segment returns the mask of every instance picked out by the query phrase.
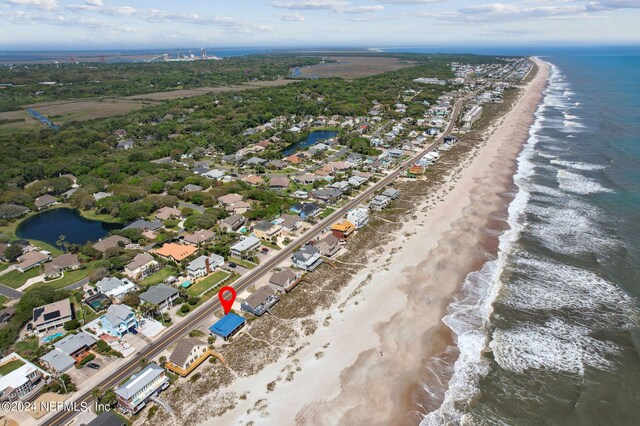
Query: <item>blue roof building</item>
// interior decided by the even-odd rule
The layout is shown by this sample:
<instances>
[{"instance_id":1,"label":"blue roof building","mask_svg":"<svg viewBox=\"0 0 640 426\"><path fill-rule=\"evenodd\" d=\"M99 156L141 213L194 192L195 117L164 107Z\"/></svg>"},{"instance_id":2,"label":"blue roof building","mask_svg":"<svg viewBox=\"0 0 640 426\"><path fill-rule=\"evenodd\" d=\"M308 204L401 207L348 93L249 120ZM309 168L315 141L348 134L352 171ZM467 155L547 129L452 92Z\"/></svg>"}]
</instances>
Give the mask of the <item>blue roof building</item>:
<instances>
[{"instance_id":1,"label":"blue roof building","mask_svg":"<svg viewBox=\"0 0 640 426\"><path fill-rule=\"evenodd\" d=\"M246 321L243 317L233 313L229 313L223 317L208 329L212 332L211 333L221 337L226 340L233 336L235 334L245 325Z\"/></svg>"}]
</instances>

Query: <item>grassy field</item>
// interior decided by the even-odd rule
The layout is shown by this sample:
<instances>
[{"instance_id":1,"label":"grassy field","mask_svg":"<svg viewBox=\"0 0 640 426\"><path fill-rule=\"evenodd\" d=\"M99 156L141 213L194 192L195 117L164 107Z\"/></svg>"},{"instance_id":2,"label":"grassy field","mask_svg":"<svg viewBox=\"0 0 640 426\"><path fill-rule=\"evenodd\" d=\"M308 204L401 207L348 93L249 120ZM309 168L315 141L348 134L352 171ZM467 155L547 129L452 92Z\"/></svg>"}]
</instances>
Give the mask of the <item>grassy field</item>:
<instances>
[{"instance_id":1,"label":"grassy field","mask_svg":"<svg viewBox=\"0 0 640 426\"><path fill-rule=\"evenodd\" d=\"M258 265L251 262L241 259L234 257L229 257L228 261L244 267L248 269L252 269L256 267Z\"/></svg>"},{"instance_id":2,"label":"grassy field","mask_svg":"<svg viewBox=\"0 0 640 426\"><path fill-rule=\"evenodd\" d=\"M2 295L0 295L0 306L4 306L5 302L9 299L6 296Z\"/></svg>"},{"instance_id":3,"label":"grassy field","mask_svg":"<svg viewBox=\"0 0 640 426\"><path fill-rule=\"evenodd\" d=\"M96 214L95 210L86 210L88 211L79 210L80 214L85 218L87 219L94 220L111 223L120 223L120 220L117 219L110 215L104 214Z\"/></svg>"},{"instance_id":4,"label":"grassy field","mask_svg":"<svg viewBox=\"0 0 640 426\"><path fill-rule=\"evenodd\" d=\"M165 278L175 273L175 271L171 268L166 267L158 271L143 279L140 283L141 286L146 287L163 282Z\"/></svg>"},{"instance_id":5,"label":"grassy field","mask_svg":"<svg viewBox=\"0 0 640 426\"><path fill-rule=\"evenodd\" d=\"M190 306L190 311L186 315L179 310L176 313L177 316L183 317L193 311L201 305L216 295L216 291L208 291L201 296L197 304L193 306ZM225 285L230 285L242 276L235 273L225 281Z\"/></svg>"},{"instance_id":6,"label":"grassy field","mask_svg":"<svg viewBox=\"0 0 640 426\"><path fill-rule=\"evenodd\" d=\"M17 270L11 271L1 276L0 277L0 283L4 284L10 287L15 289L21 287L29 279L39 275L43 272L40 267L35 267L23 273Z\"/></svg>"},{"instance_id":7,"label":"grassy field","mask_svg":"<svg viewBox=\"0 0 640 426\"><path fill-rule=\"evenodd\" d=\"M89 276L97 267L97 263L89 263L85 264L85 268L73 271L66 271L61 278L36 284L33 286L45 286L52 287L56 289L60 289L67 286L75 283Z\"/></svg>"},{"instance_id":8,"label":"grassy field","mask_svg":"<svg viewBox=\"0 0 640 426\"><path fill-rule=\"evenodd\" d=\"M368 76L396 70L406 67L415 65L415 63L387 57L327 57L327 59L336 60L336 63L327 63L300 68L300 75L307 78L312 77L322 77L326 78L337 77L349 79Z\"/></svg>"},{"instance_id":9,"label":"grassy field","mask_svg":"<svg viewBox=\"0 0 640 426\"><path fill-rule=\"evenodd\" d=\"M262 245L275 250L281 250L281 247L276 244L272 243L273 242L262 241Z\"/></svg>"},{"instance_id":10,"label":"grassy field","mask_svg":"<svg viewBox=\"0 0 640 426\"><path fill-rule=\"evenodd\" d=\"M0 262L0 272L3 271L9 267L11 265L8 263Z\"/></svg>"},{"instance_id":11,"label":"grassy field","mask_svg":"<svg viewBox=\"0 0 640 426\"><path fill-rule=\"evenodd\" d=\"M217 271L208 277L194 285L193 285L186 291L192 296L198 296L219 284L219 283L230 275L230 273L222 271Z\"/></svg>"},{"instance_id":12,"label":"grassy field","mask_svg":"<svg viewBox=\"0 0 640 426\"><path fill-rule=\"evenodd\" d=\"M330 208L326 208L320 214L319 216L322 220L323 219L327 217L332 214L335 210L336 209Z\"/></svg>"},{"instance_id":13,"label":"grassy field","mask_svg":"<svg viewBox=\"0 0 640 426\"><path fill-rule=\"evenodd\" d=\"M14 344L14 350L23 357L34 351L38 348L39 344L39 340L36 336L32 336L32 337L19 341Z\"/></svg>"},{"instance_id":14,"label":"grassy field","mask_svg":"<svg viewBox=\"0 0 640 426\"><path fill-rule=\"evenodd\" d=\"M4 376L17 369L23 366L24 362L20 360L12 360L0 366L0 376Z\"/></svg>"}]
</instances>

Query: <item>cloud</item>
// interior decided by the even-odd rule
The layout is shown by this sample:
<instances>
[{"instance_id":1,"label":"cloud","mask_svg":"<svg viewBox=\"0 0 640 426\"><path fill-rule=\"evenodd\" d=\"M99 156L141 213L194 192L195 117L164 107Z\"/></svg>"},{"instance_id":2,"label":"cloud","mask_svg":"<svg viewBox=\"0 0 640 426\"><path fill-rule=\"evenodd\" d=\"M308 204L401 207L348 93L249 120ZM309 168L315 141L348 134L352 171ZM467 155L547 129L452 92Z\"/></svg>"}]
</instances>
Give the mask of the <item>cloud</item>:
<instances>
[{"instance_id":1,"label":"cloud","mask_svg":"<svg viewBox=\"0 0 640 426\"><path fill-rule=\"evenodd\" d=\"M441 2L446 0L375 0L376 2L381 3L387 4L406 5L412 5L425 4L436 3Z\"/></svg>"},{"instance_id":2,"label":"cloud","mask_svg":"<svg viewBox=\"0 0 640 426\"><path fill-rule=\"evenodd\" d=\"M58 5L56 0L5 0L5 3L15 6L22 6L31 7L43 10L49 11L53 11L57 9Z\"/></svg>"},{"instance_id":3,"label":"cloud","mask_svg":"<svg viewBox=\"0 0 640 426\"><path fill-rule=\"evenodd\" d=\"M86 0L85 3L86 5L90 6L99 7L103 7L103 1L101 0Z\"/></svg>"},{"instance_id":4,"label":"cloud","mask_svg":"<svg viewBox=\"0 0 640 426\"><path fill-rule=\"evenodd\" d=\"M280 20L288 22L304 22L305 20L304 16L298 13L287 13L283 14L276 14L275 16L279 18Z\"/></svg>"},{"instance_id":5,"label":"cloud","mask_svg":"<svg viewBox=\"0 0 640 426\"><path fill-rule=\"evenodd\" d=\"M352 5L350 2L341 0L298 0L296 1L272 1L271 5L276 8L292 10L326 10L338 13L353 14L361 14L377 12L383 10L384 6L379 5L357 6Z\"/></svg>"}]
</instances>

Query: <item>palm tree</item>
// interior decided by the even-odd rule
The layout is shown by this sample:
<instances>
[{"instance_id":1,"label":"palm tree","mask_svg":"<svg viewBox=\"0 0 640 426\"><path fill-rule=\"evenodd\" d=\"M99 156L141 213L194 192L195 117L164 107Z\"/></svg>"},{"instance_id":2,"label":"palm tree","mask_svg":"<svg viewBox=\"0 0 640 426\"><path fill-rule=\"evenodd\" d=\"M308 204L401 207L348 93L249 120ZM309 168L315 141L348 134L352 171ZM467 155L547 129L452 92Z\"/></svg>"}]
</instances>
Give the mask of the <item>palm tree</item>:
<instances>
[{"instance_id":1,"label":"palm tree","mask_svg":"<svg viewBox=\"0 0 640 426\"><path fill-rule=\"evenodd\" d=\"M61 234L58 238L56 242L56 245L62 249L64 251L66 247L66 236L63 234Z\"/></svg>"}]
</instances>

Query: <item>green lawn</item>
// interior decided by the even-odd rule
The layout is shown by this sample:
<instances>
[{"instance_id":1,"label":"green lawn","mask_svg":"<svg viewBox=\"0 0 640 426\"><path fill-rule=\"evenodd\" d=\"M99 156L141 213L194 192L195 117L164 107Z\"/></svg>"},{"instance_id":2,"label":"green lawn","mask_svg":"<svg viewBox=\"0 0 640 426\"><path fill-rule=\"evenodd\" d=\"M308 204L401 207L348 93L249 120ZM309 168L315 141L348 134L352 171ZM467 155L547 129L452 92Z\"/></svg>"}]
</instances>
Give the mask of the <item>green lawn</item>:
<instances>
[{"instance_id":1,"label":"green lawn","mask_svg":"<svg viewBox=\"0 0 640 426\"><path fill-rule=\"evenodd\" d=\"M0 262L0 272L8 268L11 265L8 263Z\"/></svg>"},{"instance_id":2,"label":"green lawn","mask_svg":"<svg viewBox=\"0 0 640 426\"><path fill-rule=\"evenodd\" d=\"M193 306L190 306L190 311L185 314L178 310L176 315L183 317L187 315L192 312L201 305L216 295L216 291L208 291L201 296L197 304ZM230 285L242 276L241 275L234 273L232 277L228 278L224 285Z\"/></svg>"},{"instance_id":3,"label":"green lawn","mask_svg":"<svg viewBox=\"0 0 640 426\"><path fill-rule=\"evenodd\" d=\"M327 217L332 214L335 210L336 209L330 208L326 208L320 214L319 216L322 220L323 219Z\"/></svg>"},{"instance_id":4,"label":"green lawn","mask_svg":"<svg viewBox=\"0 0 640 426\"><path fill-rule=\"evenodd\" d=\"M141 286L145 287L163 282L167 277L175 273L174 269L166 267L158 271L145 278L140 282Z\"/></svg>"},{"instance_id":5,"label":"green lawn","mask_svg":"<svg viewBox=\"0 0 640 426\"><path fill-rule=\"evenodd\" d=\"M47 286L52 287L56 289L60 289L69 285L77 282L89 276L97 266L96 263L85 264L86 268L73 271L65 271L63 277L49 281L42 282L34 285L34 286Z\"/></svg>"},{"instance_id":6,"label":"green lawn","mask_svg":"<svg viewBox=\"0 0 640 426\"><path fill-rule=\"evenodd\" d=\"M4 303L9 299L6 296L0 295L0 306L4 306Z\"/></svg>"},{"instance_id":7,"label":"green lawn","mask_svg":"<svg viewBox=\"0 0 640 426\"><path fill-rule=\"evenodd\" d=\"M113 217L113 216L106 214L97 214L94 209L92 210L88 210L86 211L82 210L78 210L82 216L88 219L95 220L112 223L118 223L122 222L118 219Z\"/></svg>"},{"instance_id":8,"label":"green lawn","mask_svg":"<svg viewBox=\"0 0 640 426\"><path fill-rule=\"evenodd\" d=\"M276 250L281 250L281 247L276 244L272 243L273 242L268 242L263 240L262 243L262 245Z\"/></svg>"},{"instance_id":9,"label":"green lawn","mask_svg":"<svg viewBox=\"0 0 640 426\"><path fill-rule=\"evenodd\" d=\"M224 271L217 271L212 274L208 277L194 285L188 288L187 292L192 296L198 296L214 287L231 274Z\"/></svg>"},{"instance_id":10,"label":"green lawn","mask_svg":"<svg viewBox=\"0 0 640 426\"><path fill-rule=\"evenodd\" d=\"M0 366L0 376L4 376L19 368L24 365L25 365L23 361L19 360L12 360Z\"/></svg>"},{"instance_id":11,"label":"green lawn","mask_svg":"<svg viewBox=\"0 0 640 426\"><path fill-rule=\"evenodd\" d=\"M29 354L34 352L39 346L39 339L35 336L16 342L14 346L15 351L22 356L25 357Z\"/></svg>"},{"instance_id":12,"label":"green lawn","mask_svg":"<svg viewBox=\"0 0 640 426\"><path fill-rule=\"evenodd\" d=\"M23 285L28 279L41 275L42 271L41 267L35 267L23 273L17 270L13 270L1 276L0 277L0 283L4 284L15 289Z\"/></svg>"},{"instance_id":13,"label":"green lawn","mask_svg":"<svg viewBox=\"0 0 640 426\"><path fill-rule=\"evenodd\" d=\"M244 267L250 269L254 269L257 265L257 264L241 259L234 257L229 257L228 261Z\"/></svg>"},{"instance_id":14,"label":"green lawn","mask_svg":"<svg viewBox=\"0 0 640 426\"><path fill-rule=\"evenodd\" d=\"M46 251L50 252L53 257L57 256L63 253L60 249L52 245L42 241L31 239L27 240L29 241L34 245L38 247L42 250L46 250Z\"/></svg>"}]
</instances>

